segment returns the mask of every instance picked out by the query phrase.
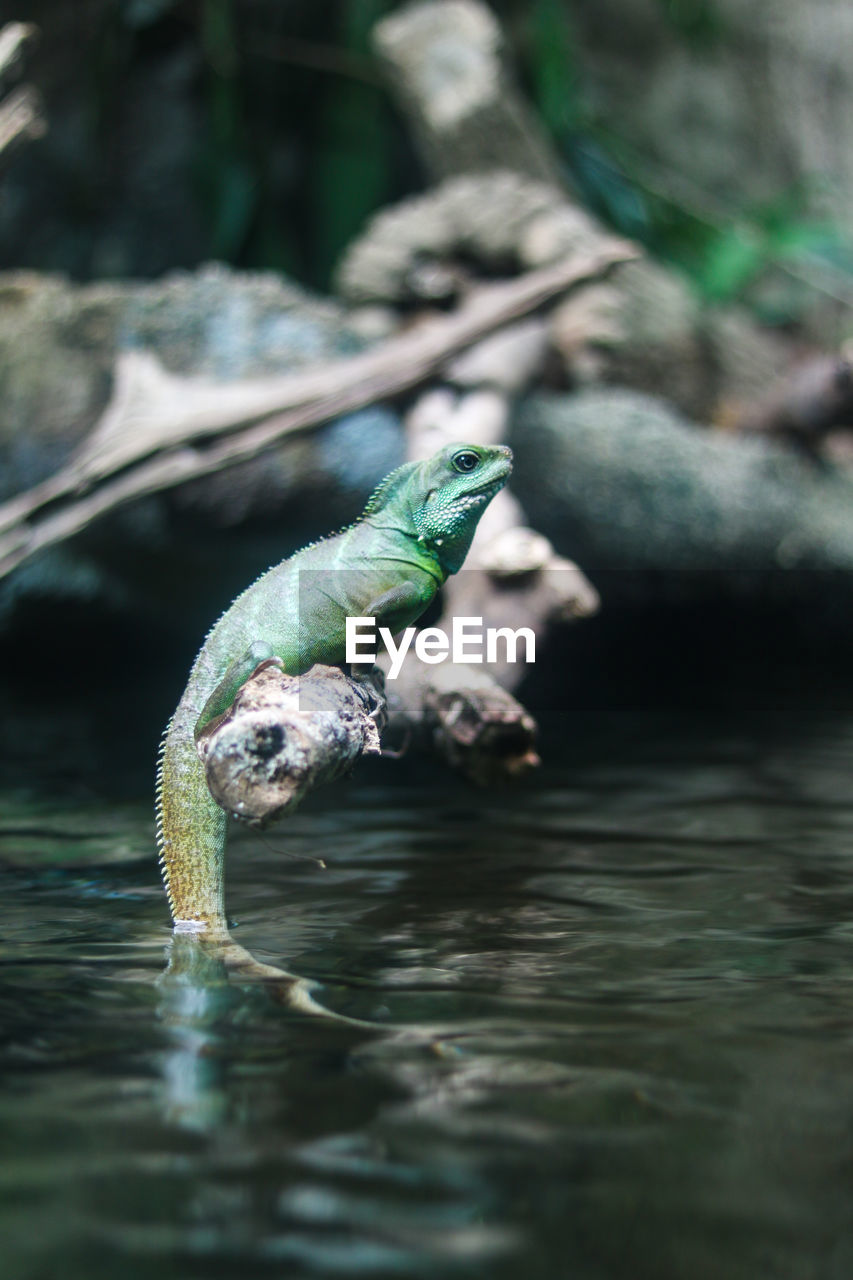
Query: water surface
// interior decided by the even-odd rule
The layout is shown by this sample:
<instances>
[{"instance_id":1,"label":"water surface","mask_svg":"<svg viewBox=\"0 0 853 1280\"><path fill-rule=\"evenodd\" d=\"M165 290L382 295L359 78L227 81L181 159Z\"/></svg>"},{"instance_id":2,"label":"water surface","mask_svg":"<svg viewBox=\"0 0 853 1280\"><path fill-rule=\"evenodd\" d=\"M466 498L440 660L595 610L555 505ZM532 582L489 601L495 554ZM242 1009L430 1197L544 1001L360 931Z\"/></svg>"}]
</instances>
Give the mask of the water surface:
<instances>
[{"instance_id":1,"label":"water surface","mask_svg":"<svg viewBox=\"0 0 853 1280\"><path fill-rule=\"evenodd\" d=\"M78 1280L198 1277L501 1277L654 1280L853 1276L853 846L853 710L794 701L765 715L708 709L552 718L539 777L505 795L471 791L440 770L375 762L265 838L243 833L229 848L228 904L244 947L317 983L316 996L330 1011L376 1024L375 1030L294 1010L273 990L227 978L214 961L186 972L170 955L163 898L155 877L148 794L121 803L8 790L0 803L0 875L3 887L0 1220L5 1276ZM280 852L326 859L327 869Z\"/></svg>"}]
</instances>

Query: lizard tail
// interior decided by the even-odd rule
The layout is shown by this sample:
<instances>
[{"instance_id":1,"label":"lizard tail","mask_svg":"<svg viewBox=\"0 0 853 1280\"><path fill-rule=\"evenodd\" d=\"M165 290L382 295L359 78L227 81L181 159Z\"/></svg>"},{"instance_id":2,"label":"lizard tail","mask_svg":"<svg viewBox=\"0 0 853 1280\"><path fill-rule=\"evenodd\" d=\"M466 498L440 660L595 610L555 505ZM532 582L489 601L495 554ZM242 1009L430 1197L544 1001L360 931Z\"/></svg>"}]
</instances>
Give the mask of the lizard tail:
<instances>
[{"instance_id":1,"label":"lizard tail","mask_svg":"<svg viewBox=\"0 0 853 1280\"><path fill-rule=\"evenodd\" d=\"M228 933L224 912L223 884L226 814L212 799L206 784L203 767L195 748L192 731L179 709L167 727L161 742L157 772L156 831L160 865L174 924L179 929L204 931L208 937Z\"/></svg>"}]
</instances>

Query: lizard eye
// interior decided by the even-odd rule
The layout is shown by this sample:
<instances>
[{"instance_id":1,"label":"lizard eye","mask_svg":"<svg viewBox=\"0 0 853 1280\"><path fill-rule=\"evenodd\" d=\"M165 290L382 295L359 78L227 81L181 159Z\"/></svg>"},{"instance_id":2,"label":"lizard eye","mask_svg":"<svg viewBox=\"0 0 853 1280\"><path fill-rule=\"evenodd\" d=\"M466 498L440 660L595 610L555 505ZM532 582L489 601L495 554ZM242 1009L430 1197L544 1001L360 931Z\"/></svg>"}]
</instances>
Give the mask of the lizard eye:
<instances>
[{"instance_id":1,"label":"lizard eye","mask_svg":"<svg viewBox=\"0 0 853 1280\"><path fill-rule=\"evenodd\" d=\"M478 465L480 460L477 454L469 450L463 450L456 453L452 459L452 464L455 469L462 473L467 473L473 471Z\"/></svg>"}]
</instances>

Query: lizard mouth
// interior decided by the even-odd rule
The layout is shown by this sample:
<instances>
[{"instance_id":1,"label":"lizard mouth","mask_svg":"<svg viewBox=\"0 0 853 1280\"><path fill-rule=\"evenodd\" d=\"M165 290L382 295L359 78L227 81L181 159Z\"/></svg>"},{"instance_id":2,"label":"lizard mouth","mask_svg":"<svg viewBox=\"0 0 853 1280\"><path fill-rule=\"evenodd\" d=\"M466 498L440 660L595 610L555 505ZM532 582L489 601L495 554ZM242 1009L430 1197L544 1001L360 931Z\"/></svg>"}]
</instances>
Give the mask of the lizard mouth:
<instances>
[{"instance_id":1,"label":"lizard mouth","mask_svg":"<svg viewBox=\"0 0 853 1280\"><path fill-rule=\"evenodd\" d=\"M460 508L466 510L473 506L487 503L504 486L509 470L508 468L507 474L489 482L481 487L457 499L455 505Z\"/></svg>"}]
</instances>

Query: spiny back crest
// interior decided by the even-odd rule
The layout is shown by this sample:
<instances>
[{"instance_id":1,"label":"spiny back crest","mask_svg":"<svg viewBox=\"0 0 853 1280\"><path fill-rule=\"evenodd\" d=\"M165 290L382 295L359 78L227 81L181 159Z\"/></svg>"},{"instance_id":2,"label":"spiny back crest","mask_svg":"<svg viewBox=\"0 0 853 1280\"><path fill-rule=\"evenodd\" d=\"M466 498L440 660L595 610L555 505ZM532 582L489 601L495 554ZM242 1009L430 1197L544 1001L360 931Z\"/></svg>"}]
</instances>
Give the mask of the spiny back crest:
<instances>
[{"instance_id":1,"label":"spiny back crest","mask_svg":"<svg viewBox=\"0 0 853 1280\"><path fill-rule=\"evenodd\" d=\"M374 490L370 496L364 510L363 515L367 516L377 513L398 493L406 478L416 471L421 464L416 462L408 462L397 468L386 476Z\"/></svg>"}]
</instances>

